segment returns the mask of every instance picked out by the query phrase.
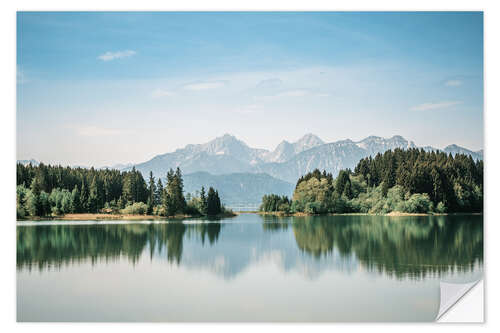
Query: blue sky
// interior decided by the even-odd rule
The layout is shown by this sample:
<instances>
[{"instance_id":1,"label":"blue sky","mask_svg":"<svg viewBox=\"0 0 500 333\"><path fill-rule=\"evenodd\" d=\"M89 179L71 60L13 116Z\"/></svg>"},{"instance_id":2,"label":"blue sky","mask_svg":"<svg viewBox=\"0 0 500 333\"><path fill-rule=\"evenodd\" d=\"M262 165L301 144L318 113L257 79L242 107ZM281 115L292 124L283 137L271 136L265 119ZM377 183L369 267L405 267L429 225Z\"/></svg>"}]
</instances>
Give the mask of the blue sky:
<instances>
[{"instance_id":1,"label":"blue sky","mask_svg":"<svg viewBox=\"0 0 500 333\"><path fill-rule=\"evenodd\" d=\"M43 162L100 166L128 162L140 162L191 143L201 143L226 133L233 134L253 147L272 149L283 139L293 141L311 131L329 142L347 138L358 140L370 135L385 136L401 135L419 145L430 145L440 148L453 143L475 150L483 149L483 17L481 13L124 13L35 13L19 12L17 20L17 159L35 158Z\"/></svg>"}]
</instances>

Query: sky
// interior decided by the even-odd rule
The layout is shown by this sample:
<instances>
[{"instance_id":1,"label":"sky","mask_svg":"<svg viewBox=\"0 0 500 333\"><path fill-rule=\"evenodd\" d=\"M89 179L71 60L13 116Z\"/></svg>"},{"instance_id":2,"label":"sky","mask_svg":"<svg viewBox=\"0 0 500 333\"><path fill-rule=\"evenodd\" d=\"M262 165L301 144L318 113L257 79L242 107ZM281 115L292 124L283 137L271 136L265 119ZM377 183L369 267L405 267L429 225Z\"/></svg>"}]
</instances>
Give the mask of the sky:
<instances>
[{"instance_id":1,"label":"sky","mask_svg":"<svg viewBox=\"0 0 500 333\"><path fill-rule=\"evenodd\" d=\"M159 154L167 153L191 143L203 143L229 132L253 148L274 149L282 140L295 141L307 133L314 133L327 142L348 139L357 141L371 135L386 137L400 135L420 146L430 145L440 149L453 143L475 151L483 148L483 16L481 12L360 13L310 12L197 13L127 12L17 12L17 159L34 159L52 164L96 166L143 162Z\"/></svg>"}]
</instances>

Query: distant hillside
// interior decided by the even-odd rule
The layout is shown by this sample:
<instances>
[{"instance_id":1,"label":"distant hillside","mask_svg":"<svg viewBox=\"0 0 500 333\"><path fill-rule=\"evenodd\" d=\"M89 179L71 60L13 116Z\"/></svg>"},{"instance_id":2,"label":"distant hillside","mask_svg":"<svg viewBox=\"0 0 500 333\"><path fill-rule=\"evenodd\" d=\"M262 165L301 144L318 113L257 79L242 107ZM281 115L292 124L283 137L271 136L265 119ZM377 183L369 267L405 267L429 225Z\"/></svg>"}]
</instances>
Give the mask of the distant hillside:
<instances>
[{"instance_id":1,"label":"distant hillside","mask_svg":"<svg viewBox=\"0 0 500 333\"><path fill-rule=\"evenodd\" d=\"M211 186L218 190L223 204L232 207L242 205L259 205L264 194L271 193L290 196L293 192L295 185L272 177L266 174L252 173L236 173L221 175L213 175L206 172L198 172L190 174L183 175L184 183L184 188L186 193L194 193L199 190L203 186L207 189Z\"/></svg>"}]
</instances>

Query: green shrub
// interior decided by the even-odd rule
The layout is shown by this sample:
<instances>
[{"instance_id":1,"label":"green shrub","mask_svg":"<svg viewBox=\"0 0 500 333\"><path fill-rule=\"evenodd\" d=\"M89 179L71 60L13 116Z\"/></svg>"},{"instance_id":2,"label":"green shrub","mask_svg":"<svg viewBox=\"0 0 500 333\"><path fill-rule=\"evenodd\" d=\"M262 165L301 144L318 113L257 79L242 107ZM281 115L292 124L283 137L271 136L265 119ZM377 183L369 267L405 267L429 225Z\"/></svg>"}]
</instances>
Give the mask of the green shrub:
<instances>
[{"instance_id":1,"label":"green shrub","mask_svg":"<svg viewBox=\"0 0 500 333\"><path fill-rule=\"evenodd\" d=\"M444 204L442 203L444 202L439 202L436 207L436 212L439 213L444 213L446 212L446 208Z\"/></svg>"},{"instance_id":2,"label":"green shrub","mask_svg":"<svg viewBox=\"0 0 500 333\"><path fill-rule=\"evenodd\" d=\"M192 215L201 215L200 211L199 211L197 206L193 200L189 200L191 201L188 201L187 206L186 204L185 214Z\"/></svg>"},{"instance_id":3,"label":"green shrub","mask_svg":"<svg viewBox=\"0 0 500 333\"><path fill-rule=\"evenodd\" d=\"M278 208L278 209L280 212L289 213L290 211L290 204L288 203L282 203Z\"/></svg>"},{"instance_id":4,"label":"green shrub","mask_svg":"<svg viewBox=\"0 0 500 333\"><path fill-rule=\"evenodd\" d=\"M412 213L427 213L431 211L432 211L433 206L431 201L428 195L426 193L424 194L413 194L408 200L404 202L404 208L403 212Z\"/></svg>"},{"instance_id":5,"label":"green shrub","mask_svg":"<svg viewBox=\"0 0 500 333\"><path fill-rule=\"evenodd\" d=\"M305 203L301 201L297 200L294 200L290 208L291 212L295 213L296 212L304 212L305 207Z\"/></svg>"},{"instance_id":6,"label":"green shrub","mask_svg":"<svg viewBox=\"0 0 500 333\"><path fill-rule=\"evenodd\" d=\"M132 204L127 206L123 209L120 211L124 214L132 214L145 215L147 211L148 207L145 203L141 202L136 202Z\"/></svg>"},{"instance_id":7,"label":"green shrub","mask_svg":"<svg viewBox=\"0 0 500 333\"><path fill-rule=\"evenodd\" d=\"M155 206L153 209L153 214L155 215L162 216L166 216L166 211L164 206Z\"/></svg>"}]
</instances>

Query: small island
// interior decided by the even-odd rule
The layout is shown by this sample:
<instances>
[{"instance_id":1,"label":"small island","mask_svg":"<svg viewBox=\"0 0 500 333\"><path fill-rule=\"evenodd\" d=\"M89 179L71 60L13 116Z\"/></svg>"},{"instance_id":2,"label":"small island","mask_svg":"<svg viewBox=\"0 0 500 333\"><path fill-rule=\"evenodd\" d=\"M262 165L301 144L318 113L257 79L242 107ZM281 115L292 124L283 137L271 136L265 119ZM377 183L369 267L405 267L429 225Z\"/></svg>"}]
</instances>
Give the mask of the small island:
<instances>
[{"instance_id":1,"label":"small island","mask_svg":"<svg viewBox=\"0 0 500 333\"><path fill-rule=\"evenodd\" d=\"M231 217L236 215L222 205L218 191L211 186L206 193L204 187L194 195L188 194L184 197L182 173L178 167L176 171L170 169L166 176L166 183L164 187L160 177L157 182L151 171L147 184L140 172L134 168L130 171L121 171L113 169L76 168L45 165L41 163L37 167L31 164L25 165L17 163L16 211L18 220L26 219L89 220L120 219L132 220L186 218L205 217L214 218Z\"/></svg>"},{"instance_id":2,"label":"small island","mask_svg":"<svg viewBox=\"0 0 500 333\"><path fill-rule=\"evenodd\" d=\"M299 178L296 185L292 198L273 194L263 196L260 208L260 214L287 215L354 214L384 214L393 216L404 215L417 215L459 213L483 213L483 160L474 160L470 155L458 154L454 155L436 151L427 152L422 149L396 149L360 160L354 170L341 170L335 180L331 174L317 169Z\"/></svg>"}]
</instances>

